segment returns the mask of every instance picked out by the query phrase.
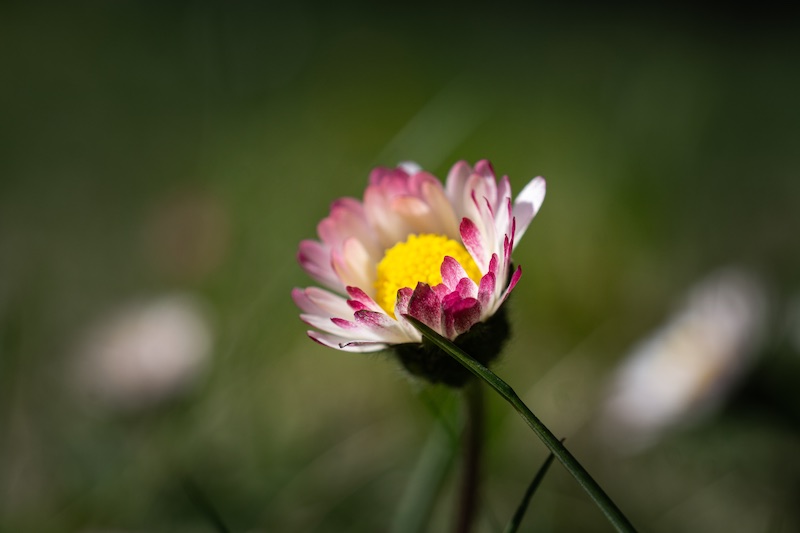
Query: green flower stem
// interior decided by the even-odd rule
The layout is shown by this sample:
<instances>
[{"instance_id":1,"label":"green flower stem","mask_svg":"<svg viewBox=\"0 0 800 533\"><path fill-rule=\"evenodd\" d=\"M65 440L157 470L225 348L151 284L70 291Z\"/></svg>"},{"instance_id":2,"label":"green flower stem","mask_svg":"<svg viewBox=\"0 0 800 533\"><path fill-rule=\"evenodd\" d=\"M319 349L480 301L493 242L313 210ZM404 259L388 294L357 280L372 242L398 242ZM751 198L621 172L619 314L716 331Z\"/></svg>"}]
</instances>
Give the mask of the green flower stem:
<instances>
[{"instance_id":1,"label":"green flower stem","mask_svg":"<svg viewBox=\"0 0 800 533\"><path fill-rule=\"evenodd\" d=\"M618 532L636 532L635 528L610 498L577 460L555 436L530 410L507 383L454 344L441 336L423 323L411 316L404 316L416 327L425 338L457 360L479 378L483 380L507 401L509 402L554 455L558 459L605 515Z\"/></svg>"},{"instance_id":2,"label":"green flower stem","mask_svg":"<svg viewBox=\"0 0 800 533\"><path fill-rule=\"evenodd\" d=\"M480 469L483 441L485 411L483 390L481 382L473 382L465 385L463 393L466 413L466 424L464 428L462 439L462 475L457 513L455 533L468 533L472 530L478 507L480 480Z\"/></svg>"}]
</instances>

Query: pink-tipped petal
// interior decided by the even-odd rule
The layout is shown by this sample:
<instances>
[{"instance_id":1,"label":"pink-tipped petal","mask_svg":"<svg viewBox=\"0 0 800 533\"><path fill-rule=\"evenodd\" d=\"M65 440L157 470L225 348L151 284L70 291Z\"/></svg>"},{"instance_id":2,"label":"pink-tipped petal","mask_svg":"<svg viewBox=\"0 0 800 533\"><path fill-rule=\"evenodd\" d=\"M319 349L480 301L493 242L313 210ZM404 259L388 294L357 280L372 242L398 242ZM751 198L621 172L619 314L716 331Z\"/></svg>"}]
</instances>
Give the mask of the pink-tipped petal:
<instances>
[{"instance_id":1,"label":"pink-tipped petal","mask_svg":"<svg viewBox=\"0 0 800 533\"><path fill-rule=\"evenodd\" d=\"M372 311L357 311L354 322L337 316L324 320L320 317L312 315L300 315L304 322L322 331L350 340L357 340L394 343L401 342L405 336L400 328L395 327L394 322L385 314L385 327L375 320L364 318L364 314Z\"/></svg>"},{"instance_id":2,"label":"pink-tipped petal","mask_svg":"<svg viewBox=\"0 0 800 533\"><path fill-rule=\"evenodd\" d=\"M349 339L358 338L365 334L367 340L379 340L373 335L369 335L368 331L356 324L341 318L335 317L330 318L317 315L301 314L300 317L302 321L311 326L322 331Z\"/></svg>"},{"instance_id":3,"label":"pink-tipped petal","mask_svg":"<svg viewBox=\"0 0 800 533\"><path fill-rule=\"evenodd\" d=\"M460 232L463 244L483 273L488 266L487 248L480 231L473 221L469 218L465 218L461 221L460 228Z\"/></svg>"},{"instance_id":4,"label":"pink-tipped petal","mask_svg":"<svg viewBox=\"0 0 800 533\"><path fill-rule=\"evenodd\" d=\"M457 216L463 216L463 212L459 209L465 198L464 191L469 177L472 173L472 168L464 161L459 161L453 166L449 172L446 180L445 191L448 198L453 206L455 207Z\"/></svg>"},{"instance_id":5,"label":"pink-tipped petal","mask_svg":"<svg viewBox=\"0 0 800 533\"><path fill-rule=\"evenodd\" d=\"M489 266L487 272L494 274L496 278L498 275L498 269L499 261L497 253L493 253L489 263Z\"/></svg>"},{"instance_id":6,"label":"pink-tipped petal","mask_svg":"<svg viewBox=\"0 0 800 533\"><path fill-rule=\"evenodd\" d=\"M484 221L481 216L480 207L481 199L485 197L483 182L485 181L483 177L473 173L468 178L462 192L462 197L456 206L457 213L463 218L468 218L472 220L482 229Z\"/></svg>"},{"instance_id":7,"label":"pink-tipped petal","mask_svg":"<svg viewBox=\"0 0 800 533\"><path fill-rule=\"evenodd\" d=\"M311 287L304 289L293 289L292 296L295 302L304 312L324 316L339 316L349 314L349 310L345 299L326 290L315 287Z\"/></svg>"},{"instance_id":8,"label":"pink-tipped petal","mask_svg":"<svg viewBox=\"0 0 800 533\"><path fill-rule=\"evenodd\" d=\"M453 339L459 335L467 331L476 323L480 320L481 312L481 306L477 299L471 298L459 300L448 308L444 308L444 317L447 336Z\"/></svg>"},{"instance_id":9,"label":"pink-tipped petal","mask_svg":"<svg viewBox=\"0 0 800 533\"><path fill-rule=\"evenodd\" d=\"M316 241L308 240L304 240L300 243L297 258L299 263L306 272L317 281L326 286L335 290L341 290L343 286L341 281L333 269L331 264L330 249L326 246Z\"/></svg>"},{"instance_id":10,"label":"pink-tipped petal","mask_svg":"<svg viewBox=\"0 0 800 533\"><path fill-rule=\"evenodd\" d=\"M468 183L468 187L471 188L471 193L480 200L484 198L488 200L493 206L497 200L497 184L493 170L488 162L484 160L477 163L475 169L475 173Z\"/></svg>"},{"instance_id":11,"label":"pink-tipped petal","mask_svg":"<svg viewBox=\"0 0 800 533\"><path fill-rule=\"evenodd\" d=\"M368 310L368 307L364 304L363 303L356 300L347 300L347 303L349 306L353 311Z\"/></svg>"},{"instance_id":12,"label":"pink-tipped petal","mask_svg":"<svg viewBox=\"0 0 800 533\"><path fill-rule=\"evenodd\" d=\"M439 299L441 300L453 291L448 286L443 283L431 286L431 288Z\"/></svg>"},{"instance_id":13,"label":"pink-tipped petal","mask_svg":"<svg viewBox=\"0 0 800 533\"><path fill-rule=\"evenodd\" d=\"M481 234L483 242L487 244L487 253L497 252L497 233L495 229L495 220L490 208L490 202L484 194L479 196L477 192L473 191L472 196L472 211L473 215L466 217L471 219L479 230ZM473 175L473 179L478 177Z\"/></svg>"},{"instance_id":14,"label":"pink-tipped petal","mask_svg":"<svg viewBox=\"0 0 800 533\"><path fill-rule=\"evenodd\" d=\"M516 228L516 218L512 216L511 223L511 228L510 235L511 247L513 251L513 249L515 245L515 240L517 239Z\"/></svg>"},{"instance_id":15,"label":"pink-tipped petal","mask_svg":"<svg viewBox=\"0 0 800 533\"><path fill-rule=\"evenodd\" d=\"M419 197L422 196L422 192L424 184L432 184L441 189L441 183L436 177L429 173L424 171L420 171L412 174L407 182L407 191L412 194Z\"/></svg>"},{"instance_id":16,"label":"pink-tipped petal","mask_svg":"<svg viewBox=\"0 0 800 533\"><path fill-rule=\"evenodd\" d=\"M447 309L452 307L460 301L464 299L456 292L452 292L447 295L443 298L441 300L442 309Z\"/></svg>"},{"instance_id":17,"label":"pink-tipped petal","mask_svg":"<svg viewBox=\"0 0 800 533\"><path fill-rule=\"evenodd\" d=\"M331 203L331 211L335 211L338 209L343 209L351 212L359 216L363 217L363 206L360 201L354 198L350 197L342 197L335 200Z\"/></svg>"},{"instance_id":18,"label":"pink-tipped petal","mask_svg":"<svg viewBox=\"0 0 800 533\"><path fill-rule=\"evenodd\" d=\"M488 308L491 301L495 293L496 287L496 277L494 273L490 272L481 278L477 299L481 304L484 309Z\"/></svg>"},{"instance_id":19,"label":"pink-tipped petal","mask_svg":"<svg viewBox=\"0 0 800 533\"><path fill-rule=\"evenodd\" d=\"M438 332L442 333L442 321L441 302L433 290L428 284L422 283L418 283L410 300L408 308L409 314Z\"/></svg>"},{"instance_id":20,"label":"pink-tipped petal","mask_svg":"<svg viewBox=\"0 0 800 533\"><path fill-rule=\"evenodd\" d=\"M329 320L334 324L339 327L346 330L354 330L359 328L359 325L354 322L341 318L337 317L333 317Z\"/></svg>"},{"instance_id":21,"label":"pink-tipped petal","mask_svg":"<svg viewBox=\"0 0 800 533\"><path fill-rule=\"evenodd\" d=\"M510 267L511 263L511 256L513 249L514 245L515 223L515 219L512 219L510 234L505 234L503 242L503 258L501 268L502 271L507 272Z\"/></svg>"},{"instance_id":22,"label":"pink-tipped petal","mask_svg":"<svg viewBox=\"0 0 800 533\"><path fill-rule=\"evenodd\" d=\"M384 187L393 188L405 182L409 177L409 173L401 167L397 168L377 167L370 173L369 182L372 185L377 185Z\"/></svg>"},{"instance_id":23,"label":"pink-tipped petal","mask_svg":"<svg viewBox=\"0 0 800 533\"><path fill-rule=\"evenodd\" d=\"M438 233L442 234L454 239L458 238L458 217L453 207L437 179L435 182L426 182L422 184L421 191L422 198L430 207L432 213L436 220L435 224L438 229Z\"/></svg>"},{"instance_id":24,"label":"pink-tipped petal","mask_svg":"<svg viewBox=\"0 0 800 533\"><path fill-rule=\"evenodd\" d=\"M333 268L341 281L347 286L369 287L373 285L376 277L374 262L371 258L369 253L363 246L361 242L354 238L348 238L344 243L341 252L333 250L331 254Z\"/></svg>"},{"instance_id":25,"label":"pink-tipped petal","mask_svg":"<svg viewBox=\"0 0 800 533\"><path fill-rule=\"evenodd\" d=\"M420 342L422 339L420 332L405 318L409 313L409 304L414 292L411 288L405 288L398 290L397 299L395 306L395 317L400 328L405 335L406 339L404 342Z\"/></svg>"},{"instance_id":26,"label":"pink-tipped petal","mask_svg":"<svg viewBox=\"0 0 800 533\"><path fill-rule=\"evenodd\" d=\"M401 215L391 209L391 202L395 195L389 194L386 188L375 183L367 187L364 196L364 208L368 222L372 227L378 241L384 249L389 248L398 242L403 242L412 231Z\"/></svg>"},{"instance_id":27,"label":"pink-tipped petal","mask_svg":"<svg viewBox=\"0 0 800 533\"><path fill-rule=\"evenodd\" d=\"M393 327L395 321L393 321L387 314L366 310L362 310L355 312L354 316L357 323L363 326L374 328L389 328Z\"/></svg>"},{"instance_id":28,"label":"pink-tipped petal","mask_svg":"<svg viewBox=\"0 0 800 533\"><path fill-rule=\"evenodd\" d=\"M493 168L491 164L488 160L484 159L477 162L475 166L475 172L485 178L495 181L495 173Z\"/></svg>"},{"instance_id":29,"label":"pink-tipped petal","mask_svg":"<svg viewBox=\"0 0 800 533\"><path fill-rule=\"evenodd\" d=\"M476 284L469 277L463 277L459 282L454 291L462 298L474 298L477 296L478 288Z\"/></svg>"},{"instance_id":30,"label":"pink-tipped petal","mask_svg":"<svg viewBox=\"0 0 800 533\"><path fill-rule=\"evenodd\" d=\"M408 341L408 335L404 328L395 320L391 318L384 312L375 312L367 310L356 311L354 316L357 324L371 333L364 338L372 339L373 336L390 343L402 343Z\"/></svg>"},{"instance_id":31,"label":"pink-tipped petal","mask_svg":"<svg viewBox=\"0 0 800 533\"><path fill-rule=\"evenodd\" d=\"M340 249L347 239L354 239L358 240L374 260L378 260L382 254L382 250L378 242L376 234L368 223L364 209L361 203L351 198L343 198L334 202L331 207L330 215L321 221L316 228L321 241L332 249Z\"/></svg>"},{"instance_id":32,"label":"pink-tipped petal","mask_svg":"<svg viewBox=\"0 0 800 533\"><path fill-rule=\"evenodd\" d=\"M395 308L395 316L398 317L409 313L408 307L414 291L409 288L403 288L398 290L397 294L397 298Z\"/></svg>"},{"instance_id":33,"label":"pink-tipped petal","mask_svg":"<svg viewBox=\"0 0 800 533\"><path fill-rule=\"evenodd\" d=\"M392 210L398 213L408 219L431 217L431 209L429 205L421 199L415 196L407 195L402 195L393 199L391 203Z\"/></svg>"},{"instance_id":34,"label":"pink-tipped petal","mask_svg":"<svg viewBox=\"0 0 800 533\"><path fill-rule=\"evenodd\" d=\"M510 198L505 198L498 206L494 222L495 235L503 235L510 234L512 230L512 204Z\"/></svg>"},{"instance_id":35,"label":"pink-tipped petal","mask_svg":"<svg viewBox=\"0 0 800 533\"><path fill-rule=\"evenodd\" d=\"M498 185L497 194L497 207L496 211L499 211L500 207L505 205L506 203L510 204L512 197L511 187L510 182L508 176L503 176L500 181Z\"/></svg>"},{"instance_id":36,"label":"pink-tipped petal","mask_svg":"<svg viewBox=\"0 0 800 533\"><path fill-rule=\"evenodd\" d=\"M381 307L368 295L364 291L358 287L348 286L346 288L347 293L353 300L358 302L364 306L363 308L378 312L381 312Z\"/></svg>"},{"instance_id":37,"label":"pink-tipped petal","mask_svg":"<svg viewBox=\"0 0 800 533\"><path fill-rule=\"evenodd\" d=\"M490 202L489 198L484 197L483 199L484 201L485 207L492 219L493 219L497 218L495 216L494 207Z\"/></svg>"},{"instance_id":38,"label":"pink-tipped petal","mask_svg":"<svg viewBox=\"0 0 800 533\"><path fill-rule=\"evenodd\" d=\"M400 196L391 201L391 210L399 215L403 220L408 228L415 233L442 233L438 217L429 204L421 199L414 196Z\"/></svg>"},{"instance_id":39,"label":"pink-tipped petal","mask_svg":"<svg viewBox=\"0 0 800 533\"><path fill-rule=\"evenodd\" d=\"M293 288L291 292L292 299L299 308L305 313L314 313L318 312L318 308L307 296L304 289L297 288Z\"/></svg>"},{"instance_id":40,"label":"pink-tipped petal","mask_svg":"<svg viewBox=\"0 0 800 533\"><path fill-rule=\"evenodd\" d=\"M522 269L519 265L517 269L514 273L511 278L510 282L501 299L501 301L505 301L513 290L518 282L522 274Z\"/></svg>"},{"instance_id":41,"label":"pink-tipped petal","mask_svg":"<svg viewBox=\"0 0 800 533\"><path fill-rule=\"evenodd\" d=\"M383 176L390 173L393 170L386 167L375 167L370 173L369 178L369 182L371 185L375 185L379 184Z\"/></svg>"},{"instance_id":42,"label":"pink-tipped petal","mask_svg":"<svg viewBox=\"0 0 800 533\"><path fill-rule=\"evenodd\" d=\"M468 277L468 275L463 267L457 260L450 256L445 256L441 265L440 270L443 282L451 291L455 289L459 282L463 279Z\"/></svg>"}]
</instances>

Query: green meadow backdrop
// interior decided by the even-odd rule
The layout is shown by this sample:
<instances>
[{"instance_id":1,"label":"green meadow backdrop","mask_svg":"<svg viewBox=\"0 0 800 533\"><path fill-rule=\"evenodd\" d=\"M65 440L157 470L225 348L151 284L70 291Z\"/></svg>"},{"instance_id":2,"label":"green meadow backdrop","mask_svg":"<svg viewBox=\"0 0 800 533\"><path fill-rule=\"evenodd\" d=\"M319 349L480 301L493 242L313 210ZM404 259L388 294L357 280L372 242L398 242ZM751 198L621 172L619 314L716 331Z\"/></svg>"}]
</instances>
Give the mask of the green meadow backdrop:
<instances>
[{"instance_id":1,"label":"green meadow backdrop","mask_svg":"<svg viewBox=\"0 0 800 533\"><path fill-rule=\"evenodd\" d=\"M289 291L313 284L296 263L296 250L339 196L360 197L372 167L413 160L442 178L455 161L489 159L517 192L535 175L547 177L547 199L514 255L525 272L509 304L514 337L496 370L568 446L642 531L788 532L799 529L800 361L800 35L790 15L779 11L735 12L574 4L552 9L468 9L460 4L429 6L117 1L3 4L0 14L0 532L204 532L224 524L232 531L303 532L447 531L453 515L454 443L443 447L442 478L426 528L415 529L402 509L439 418L459 424L453 394L409 380L387 354L354 355L323 348L308 340ZM631 449L606 437L599 419L615 372L636 345L674 317L691 287L725 267L749 271L763 289L762 334L748 350L753 356L734 383L709 375L692 395L713 394L717 408L700 418L694 403L644 448ZM507 405L492 397L479 531L501 531L547 452ZM611 531L605 519L560 465L554 464L523 522L523 531ZM167 329L153 344L172 347L172 318L186 326L195 358L163 370L157 361L139 369L117 344L145 342L143 308L164 301L178 304L150 321Z\"/></svg>"}]
</instances>

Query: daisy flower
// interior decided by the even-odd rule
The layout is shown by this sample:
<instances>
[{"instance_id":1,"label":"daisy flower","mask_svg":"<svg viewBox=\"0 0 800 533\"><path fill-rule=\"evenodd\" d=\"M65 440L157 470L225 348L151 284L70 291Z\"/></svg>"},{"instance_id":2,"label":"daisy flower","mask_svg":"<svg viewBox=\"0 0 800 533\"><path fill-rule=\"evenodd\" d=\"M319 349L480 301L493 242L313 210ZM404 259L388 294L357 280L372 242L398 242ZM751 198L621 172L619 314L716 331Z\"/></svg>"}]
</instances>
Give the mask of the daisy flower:
<instances>
[{"instance_id":1,"label":"daisy flower","mask_svg":"<svg viewBox=\"0 0 800 533\"><path fill-rule=\"evenodd\" d=\"M401 164L397 169L377 168L372 172L362 201L343 197L332 204L330 214L317 225L318 240L304 240L299 245L298 260L307 273L326 288L293 289L293 299L302 311L301 319L314 328L307 335L322 345L350 352L372 352L393 348L410 371L438 382L462 381L444 376L438 366L449 366L449 355L440 360L430 347L423 349L423 338L405 317L411 315L457 344L479 348L473 356L486 362L495 356L509 331L501 307L521 277L521 267L512 272L511 253L539 209L545 196L545 180L539 176L527 184L514 201L507 176L498 181L489 161L480 161L473 167L462 161L452 167L444 185L434 176L411 163Z\"/></svg>"}]
</instances>

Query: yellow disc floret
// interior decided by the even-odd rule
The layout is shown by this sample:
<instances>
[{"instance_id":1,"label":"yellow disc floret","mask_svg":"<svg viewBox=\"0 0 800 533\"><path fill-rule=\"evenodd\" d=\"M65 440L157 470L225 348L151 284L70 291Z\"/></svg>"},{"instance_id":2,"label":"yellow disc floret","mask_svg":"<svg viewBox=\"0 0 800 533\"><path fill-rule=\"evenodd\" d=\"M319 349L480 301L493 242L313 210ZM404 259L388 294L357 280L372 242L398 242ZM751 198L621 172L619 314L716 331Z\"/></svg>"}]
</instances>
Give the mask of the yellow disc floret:
<instances>
[{"instance_id":1,"label":"yellow disc floret","mask_svg":"<svg viewBox=\"0 0 800 533\"><path fill-rule=\"evenodd\" d=\"M404 242L399 243L387 250L377 267L376 293L375 300L387 313L394 317L394 311L398 290L406 287L414 289L419 281L433 286L443 282L440 269L445 256L449 256L458 261L472 280L479 284L481 276L480 270L462 244L443 235L421 234L411 236Z\"/></svg>"}]
</instances>

